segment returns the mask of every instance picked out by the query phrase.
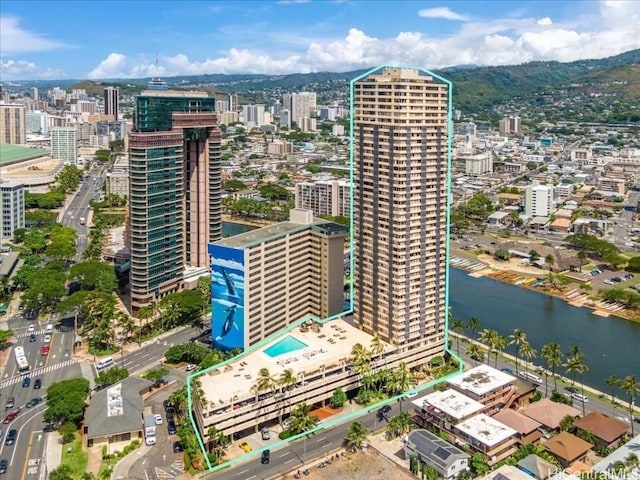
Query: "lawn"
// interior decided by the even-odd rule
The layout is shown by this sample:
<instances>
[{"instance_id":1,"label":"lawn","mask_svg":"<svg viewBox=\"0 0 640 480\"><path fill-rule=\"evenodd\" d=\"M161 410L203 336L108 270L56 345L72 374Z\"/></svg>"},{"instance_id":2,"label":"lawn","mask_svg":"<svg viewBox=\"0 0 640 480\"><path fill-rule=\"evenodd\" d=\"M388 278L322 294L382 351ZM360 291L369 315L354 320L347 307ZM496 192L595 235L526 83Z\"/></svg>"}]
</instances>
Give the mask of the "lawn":
<instances>
[{"instance_id":1,"label":"lawn","mask_svg":"<svg viewBox=\"0 0 640 480\"><path fill-rule=\"evenodd\" d=\"M68 465L72 471L72 477L75 479L80 480L82 476L86 471L88 460L88 453L82 450L82 439L80 433L76 431L75 438L71 443L63 444L62 455L62 464Z\"/></svg>"}]
</instances>

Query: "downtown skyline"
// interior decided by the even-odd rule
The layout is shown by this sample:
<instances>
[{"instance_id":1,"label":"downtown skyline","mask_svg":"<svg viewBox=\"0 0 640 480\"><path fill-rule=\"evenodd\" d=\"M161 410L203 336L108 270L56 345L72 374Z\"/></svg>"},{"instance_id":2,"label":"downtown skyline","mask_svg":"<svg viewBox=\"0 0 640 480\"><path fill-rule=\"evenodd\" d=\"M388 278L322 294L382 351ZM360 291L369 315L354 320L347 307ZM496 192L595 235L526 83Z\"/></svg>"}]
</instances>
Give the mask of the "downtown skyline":
<instances>
[{"instance_id":1,"label":"downtown skyline","mask_svg":"<svg viewBox=\"0 0 640 480\"><path fill-rule=\"evenodd\" d=\"M570 61L611 56L640 47L640 2L623 0L535 2L494 1L490 2L442 2L420 1L382 2L358 1L318 1L170 2L126 2L14 1L4 1L0 17L0 78L4 81L81 78L106 79L225 73L287 74L326 71L348 71L387 63L419 66L430 69L459 65L506 65L538 60Z\"/></svg>"}]
</instances>

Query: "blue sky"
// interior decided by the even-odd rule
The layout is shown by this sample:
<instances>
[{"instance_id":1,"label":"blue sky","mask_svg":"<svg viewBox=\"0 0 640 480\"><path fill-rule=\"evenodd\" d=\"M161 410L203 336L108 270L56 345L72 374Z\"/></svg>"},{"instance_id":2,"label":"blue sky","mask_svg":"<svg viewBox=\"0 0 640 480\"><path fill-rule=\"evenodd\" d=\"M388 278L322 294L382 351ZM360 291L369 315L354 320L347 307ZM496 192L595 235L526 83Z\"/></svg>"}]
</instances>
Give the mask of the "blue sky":
<instances>
[{"instance_id":1,"label":"blue sky","mask_svg":"<svg viewBox=\"0 0 640 480\"><path fill-rule=\"evenodd\" d=\"M431 69L464 64L488 65L517 64L533 60L569 61L588 58L600 58L640 48L640 0L463 1L303 0L151 1L115 0L109 1L1 0L0 5L0 81L28 79L77 78L136 78L156 75L155 59L157 54L161 76L213 73L255 73L278 74L319 71L346 71L388 63L413 65Z\"/></svg>"}]
</instances>

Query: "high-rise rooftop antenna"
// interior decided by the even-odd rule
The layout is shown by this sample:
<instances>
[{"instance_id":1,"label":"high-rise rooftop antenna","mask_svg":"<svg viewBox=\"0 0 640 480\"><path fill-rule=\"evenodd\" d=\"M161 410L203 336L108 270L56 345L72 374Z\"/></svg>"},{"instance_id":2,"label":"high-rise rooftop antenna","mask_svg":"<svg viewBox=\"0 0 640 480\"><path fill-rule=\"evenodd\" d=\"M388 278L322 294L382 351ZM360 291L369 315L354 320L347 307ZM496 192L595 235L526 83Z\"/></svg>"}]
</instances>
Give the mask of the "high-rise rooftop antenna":
<instances>
[{"instance_id":1,"label":"high-rise rooftop antenna","mask_svg":"<svg viewBox=\"0 0 640 480\"><path fill-rule=\"evenodd\" d=\"M155 76L150 81L148 85L148 89L153 90L167 90L168 86L166 82L161 79L159 75L159 68L158 55L156 52L155 65Z\"/></svg>"}]
</instances>

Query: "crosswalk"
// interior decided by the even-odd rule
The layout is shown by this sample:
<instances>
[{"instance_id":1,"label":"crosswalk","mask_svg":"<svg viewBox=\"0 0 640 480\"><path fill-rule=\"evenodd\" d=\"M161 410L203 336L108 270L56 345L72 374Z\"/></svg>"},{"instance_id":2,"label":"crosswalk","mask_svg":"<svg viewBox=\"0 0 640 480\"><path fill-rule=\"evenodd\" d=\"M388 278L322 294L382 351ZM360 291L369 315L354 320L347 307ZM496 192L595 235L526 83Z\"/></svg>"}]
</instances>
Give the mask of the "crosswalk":
<instances>
[{"instance_id":1,"label":"crosswalk","mask_svg":"<svg viewBox=\"0 0 640 480\"><path fill-rule=\"evenodd\" d=\"M47 333L45 329L40 329L33 332L26 331L23 333L14 334L12 338L19 339L23 338L27 338L32 334L30 333L35 333L37 336L46 334ZM63 333L73 331L73 327L57 326L54 329L55 332Z\"/></svg>"},{"instance_id":2,"label":"crosswalk","mask_svg":"<svg viewBox=\"0 0 640 480\"><path fill-rule=\"evenodd\" d=\"M23 376L27 374L32 377L37 376L69 366L78 363L73 359L68 359L61 362L43 367L35 368L26 373L22 375L18 375L7 379L0 382L0 390L8 387L22 381Z\"/></svg>"}]
</instances>

